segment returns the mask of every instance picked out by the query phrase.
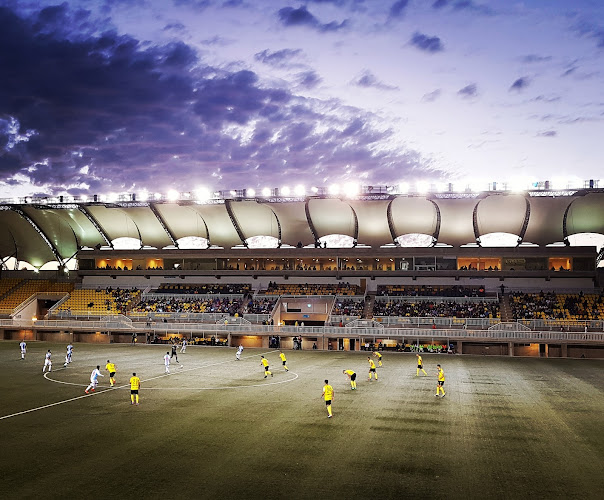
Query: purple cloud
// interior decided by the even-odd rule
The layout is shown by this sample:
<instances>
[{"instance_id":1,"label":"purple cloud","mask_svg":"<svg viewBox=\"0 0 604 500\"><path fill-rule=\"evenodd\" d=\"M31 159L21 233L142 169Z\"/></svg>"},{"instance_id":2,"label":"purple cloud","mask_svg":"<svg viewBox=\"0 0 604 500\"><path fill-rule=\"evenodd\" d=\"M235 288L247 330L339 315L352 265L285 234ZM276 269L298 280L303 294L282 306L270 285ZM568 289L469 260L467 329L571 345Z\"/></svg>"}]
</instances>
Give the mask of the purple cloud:
<instances>
[{"instance_id":1,"label":"purple cloud","mask_svg":"<svg viewBox=\"0 0 604 500\"><path fill-rule=\"evenodd\" d=\"M509 91L521 91L525 89L530 83L530 80L526 77L523 77L516 79L512 84L509 89Z\"/></svg>"},{"instance_id":2,"label":"purple cloud","mask_svg":"<svg viewBox=\"0 0 604 500\"><path fill-rule=\"evenodd\" d=\"M302 50L298 49L284 49L276 51L271 51L267 49L254 55L255 60L274 67L284 67L289 65L291 60L302 54Z\"/></svg>"},{"instance_id":3,"label":"purple cloud","mask_svg":"<svg viewBox=\"0 0 604 500\"><path fill-rule=\"evenodd\" d=\"M278 11L278 15L280 20L283 25L288 27L297 26L308 26L320 32L328 32L337 31L346 27L348 25L346 20L340 23L333 21L329 23L323 24L312 14L307 10L306 6L302 6L297 9L290 7L283 8Z\"/></svg>"},{"instance_id":4,"label":"purple cloud","mask_svg":"<svg viewBox=\"0 0 604 500\"><path fill-rule=\"evenodd\" d=\"M378 80L376 76L371 73L371 72L366 70L358 77L353 81L353 84L359 87L366 88L376 88L382 90L394 90L398 89L398 87L386 84Z\"/></svg>"},{"instance_id":5,"label":"purple cloud","mask_svg":"<svg viewBox=\"0 0 604 500\"><path fill-rule=\"evenodd\" d=\"M431 53L435 53L443 51L444 47L439 37L433 36L429 36L415 31L410 42L414 46L421 50Z\"/></svg>"},{"instance_id":6,"label":"purple cloud","mask_svg":"<svg viewBox=\"0 0 604 500\"><path fill-rule=\"evenodd\" d=\"M475 97L478 95L478 91L477 86L474 82L460 89L460 90L456 93L462 97L466 98L470 98Z\"/></svg>"}]
</instances>

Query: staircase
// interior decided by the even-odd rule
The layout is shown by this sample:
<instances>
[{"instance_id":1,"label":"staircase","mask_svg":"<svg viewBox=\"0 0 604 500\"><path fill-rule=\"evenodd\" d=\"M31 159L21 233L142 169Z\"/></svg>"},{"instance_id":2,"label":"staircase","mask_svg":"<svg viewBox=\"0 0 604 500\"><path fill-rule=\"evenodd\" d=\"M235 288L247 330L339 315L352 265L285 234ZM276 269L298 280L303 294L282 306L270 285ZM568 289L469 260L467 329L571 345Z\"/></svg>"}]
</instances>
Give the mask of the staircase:
<instances>
[{"instance_id":1,"label":"staircase","mask_svg":"<svg viewBox=\"0 0 604 500\"><path fill-rule=\"evenodd\" d=\"M514 320L510 303L510 296L507 294L502 294L500 297L500 302L501 322L513 322Z\"/></svg>"},{"instance_id":2,"label":"staircase","mask_svg":"<svg viewBox=\"0 0 604 500\"><path fill-rule=\"evenodd\" d=\"M365 305L362 314L362 319L371 319L373 316L373 308L376 296L376 292L367 292L365 299Z\"/></svg>"}]
</instances>

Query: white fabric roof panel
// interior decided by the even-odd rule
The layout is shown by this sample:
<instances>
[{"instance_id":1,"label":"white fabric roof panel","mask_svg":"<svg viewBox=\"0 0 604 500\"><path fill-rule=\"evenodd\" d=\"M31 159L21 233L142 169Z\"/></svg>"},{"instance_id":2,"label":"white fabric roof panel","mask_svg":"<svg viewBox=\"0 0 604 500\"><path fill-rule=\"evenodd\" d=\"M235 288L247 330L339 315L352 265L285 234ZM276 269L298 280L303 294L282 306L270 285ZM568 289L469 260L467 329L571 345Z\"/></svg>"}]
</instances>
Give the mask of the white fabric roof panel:
<instances>
[{"instance_id":1,"label":"white fabric roof panel","mask_svg":"<svg viewBox=\"0 0 604 500\"><path fill-rule=\"evenodd\" d=\"M199 237L209 239L208 232L206 229L206 225L200 213L195 209L195 205L181 205L173 203L168 203L164 204L156 204L155 208L161 216L165 223L172 233L176 240L186 237Z\"/></svg>"},{"instance_id":2,"label":"white fabric roof panel","mask_svg":"<svg viewBox=\"0 0 604 500\"><path fill-rule=\"evenodd\" d=\"M6 253L1 256L6 257L13 254L16 248L16 259L19 261L26 261L38 268L47 262L56 260L52 251L38 232L20 215L14 211L4 210L0 212L0 225L2 232L3 244L0 246Z\"/></svg>"},{"instance_id":3,"label":"white fabric roof panel","mask_svg":"<svg viewBox=\"0 0 604 500\"><path fill-rule=\"evenodd\" d=\"M121 209L134 223L140 232L142 239L144 245L158 248L162 248L173 244L168 234L162 226L158 218L153 213L149 207L129 207Z\"/></svg>"},{"instance_id":4,"label":"white fabric roof panel","mask_svg":"<svg viewBox=\"0 0 604 500\"><path fill-rule=\"evenodd\" d=\"M32 207L22 207L23 211L42 229L49 240L57 250L62 259L68 259L77 253L78 249L78 242L76 234L72 228L63 218L48 210L38 210Z\"/></svg>"},{"instance_id":5,"label":"white fabric roof panel","mask_svg":"<svg viewBox=\"0 0 604 500\"><path fill-rule=\"evenodd\" d=\"M398 197L392 201L391 208L391 215L396 237L407 234L418 233L420 234L433 235L437 229L438 221L438 211L434 204L425 198L415 197Z\"/></svg>"},{"instance_id":6,"label":"white fabric roof panel","mask_svg":"<svg viewBox=\"0 0 604 500\"><path fill-rule=\"evenodd\" d=\"M583 233L597 233L604 234L604 199L600 196L589 194L583 197L575 199L570 206L567 215L566 223L568 235Z\"/></svg>"},{"instance_id":7,"label":"white fabric roof panel","mask_svg":"<svg viewBox=\"0 0 604 500\"><path fill-rule=\"evenodd\" d=\"M387 217L387 210L390 200L377 200L373 201L355 200L351 200L350 205L356 212L358 219L358 243L378 248L384 245L393 244L393 239L390 233Z\"/></svg>"},{"instance_id":8,"label":"white fabric roof panel","mask_svg":"<svg viewBox=\"0 0 604 500\"><path fill-rule=\"evenodd\" d=\"M312 232L306 218L305 207L304 202L294 202L290 203L271 203L270 206L275 213L281 225L282 237L282 243L293 246L296 246L298 242L302 242L303 246L309 245L314 243Z\"/></svg>"},{"instance_id":9,"label":"white fabric roof panel","mask_svg":"<svg viewBox=\"0 0 604 500\"><path fill-rule=\"evenodd\" d=\"M575 197L535 197L530 199L531 211L528 226L523 241L536 244L542 246L558 242L562 242L564 238L563 229L563 222L565 210Z\"/></svg>"},{"instance_id":10,"label":"white fabric roof panel","mask_svg":"<svg viewBox=\"0 0 604 500\"><path fill-rule=\"evenodd\" d=\"M256 236L271 236L275 238L279 238L279 222L270 205L265 203L259 203L255 201L246 200L231 203L231 209L239 227L245 238L245 239Z\"/></svg>"},{"instance_id":11,"label":"white fabric roof panel","mask_svg":"<svg viewBox=\"0 0 604 500\"><path fill-rule=\"evenodd\" d=\"M477 206L476 217L479 236L492 233L500 232L520 235L525 219L527 212L527 202L525 197L521 195L492 195L479 200Z\"/></svg>"},{"instance_id":12,"label":"white fabric roof panel","mask_svg":"<svg viewBox=\"0 0 604 500\"><path fill-rule=\"evenodd\" d=\"M337 199L310 199L308 204L309 208L310 218L319 238L332 234L339 234L346 235L351 237L355 237L355 215L352 208L347 202Z\"/></svg>"},{"instance_id":13,"label":"white fabric roof panel","mask_svg":"<svg viewBox=\"0 0 604 500\"><path fill-rule=\"evenodd\" d=\"M473 226L473 210L478 200L473 198L468 199L439 199L435 201L439 207L441 216L441 224L438 239L438 243L442 243L454 246L460 246L466 244L475 242L475 238Z\"/></svg>"}]
</instances>

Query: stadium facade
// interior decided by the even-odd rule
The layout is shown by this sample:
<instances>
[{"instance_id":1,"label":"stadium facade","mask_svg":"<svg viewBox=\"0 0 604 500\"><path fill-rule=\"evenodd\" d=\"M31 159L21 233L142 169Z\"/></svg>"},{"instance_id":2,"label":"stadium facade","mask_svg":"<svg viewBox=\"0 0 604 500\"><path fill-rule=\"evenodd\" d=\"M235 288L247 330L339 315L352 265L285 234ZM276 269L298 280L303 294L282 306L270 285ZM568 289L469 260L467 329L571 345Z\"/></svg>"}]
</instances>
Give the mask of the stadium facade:
<instances>
[{"instance_id":1,"label":"stadium facade","mask_svg":"<svg viewBox=\"0 0 604 500\"><path fill-rule=\"evenodd\" d=\"M134 287L144 290L166 283L248 283L253 291L264 289L269 282L310 283L333 283L344 281L358 285L364 293L375 293L379 285L478 285L490 292L509 290L600 290L598 267L603 255L597 247L604 234L604 190L590 189L553 191L544 188L517 194L511 192L395 194L385 187L367 187L353 197L333 196L324 191L312 196L286 196L273 189L268 196L252 197L245 190L224 192L200 202L190 193L181 193L175 197L157 195L143 201L132 195L109 199L95 195L89 199L45 198L10 200L0 204L0 251L3 277L44 275L77 282L77 287ZM36 331L77 332L75 325L62 324L59 329L34 325ZM113 329L107 323L104 328L81 324L81 332ZM12 338L22 330L7 328L4 338ZM357 347L363 343L362 332L354 335ZM30 312L21 311L20 317L11 320L24 320ZM370 331L373 339L383 333Z\"/></svg>"}]
</instances>

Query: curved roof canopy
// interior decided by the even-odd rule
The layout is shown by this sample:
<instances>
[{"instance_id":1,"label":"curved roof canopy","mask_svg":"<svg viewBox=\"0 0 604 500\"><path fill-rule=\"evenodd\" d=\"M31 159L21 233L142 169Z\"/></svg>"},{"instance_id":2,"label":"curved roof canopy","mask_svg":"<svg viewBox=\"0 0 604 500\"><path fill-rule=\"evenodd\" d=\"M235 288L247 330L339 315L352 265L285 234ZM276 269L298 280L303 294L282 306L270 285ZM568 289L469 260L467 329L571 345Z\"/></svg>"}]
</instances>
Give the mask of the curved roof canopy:
<instances>
[{"instance_id":1,"label":"curved roof canopy","mask_svg":"<svg viewBox=\"0 0 604 500\"><path fill-rule=\"evenodd\" d=\"M0 256L3 260L11 257L39 268L50 261L62 264L84 247L108 246L117 238L132 238L140 241L141 248L178 248L178 241L184 238L207 241L209 247L237 248L258 237L269 237L286 246L311 246L329 235L344 235L363 245L376 248L399 243L402 236L411 241L419 235L428 235L437 244L459 247L480 241L481 236L497 233L516 235L519 243L531 243L542 247L561 242L574 243L568 237L580 234L604 234L604 192L577 192L562 197L491 193L480 195L454 197L422 196L382 196L351 199L331 197L317 197L271 200L261 199L212 201L207 203L185 202L146 202L40 204L0 204Z\"/></svg>"}]
</instances>

